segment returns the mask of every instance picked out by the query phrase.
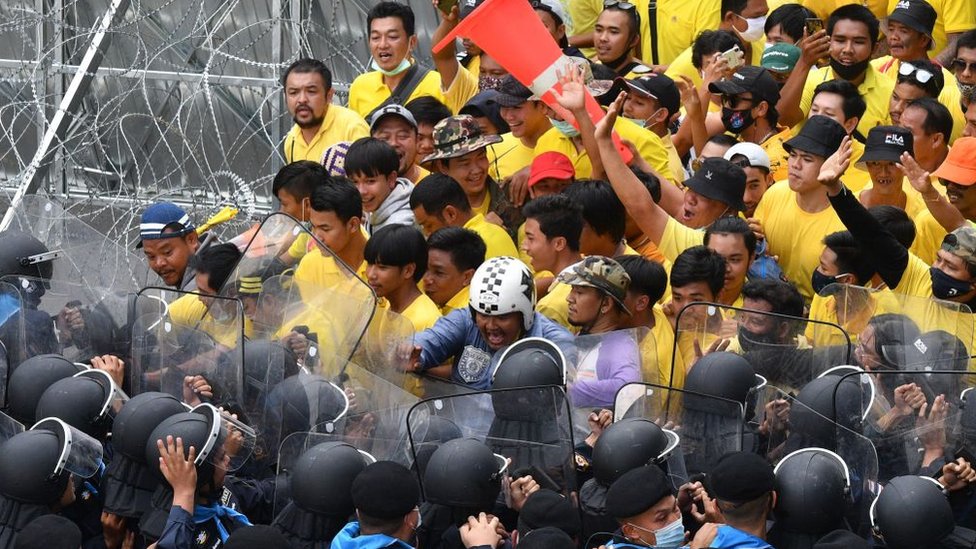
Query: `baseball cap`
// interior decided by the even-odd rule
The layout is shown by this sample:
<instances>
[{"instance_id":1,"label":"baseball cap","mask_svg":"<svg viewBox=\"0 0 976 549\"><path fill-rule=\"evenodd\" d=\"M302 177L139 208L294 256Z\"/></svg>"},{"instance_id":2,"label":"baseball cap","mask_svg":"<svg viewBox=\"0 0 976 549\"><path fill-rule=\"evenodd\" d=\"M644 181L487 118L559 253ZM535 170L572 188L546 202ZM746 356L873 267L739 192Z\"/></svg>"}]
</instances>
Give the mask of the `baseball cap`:
<instances>
[{"instance_id":1,"label":"baseball cap","mask_svg":"<svg viewBox=\"0 0 976 549\"><path fill-rule=\"evenodd\" d=\"M976 183L976 137L964 137L956 140L949 152L945 160L932 175L939 178L956 184L968 186Z\"/></svg>"},{"instance_id":2,"label":"baseball cap","mask_svg":"<svg viewBox=\"0 0 976 549\"><path fill-rule=\"evenodd\" d=\"M788 43L783 42L772 45L764 51L761 58L761 67L773 72L784 73L788 73L792 71L800 57L802 51L796 46Z\"/></svg>"},{"instance_id":3,"label":"baseball cap","mask_svg":"<svg viewBox=\"0 0 976 549\"><path fill-rule=\"evenodd\" d=\"M967 225L958 228L945 236L942 243L941 249L959 257L971 265L976 266L976 228Z\"/></svg>"},{"instance_id":4,"label":"baseball cap","mask_svg":"<svg viewBox=\"0 0 976 549\"><path fill-rule=\"evenodd\" d=\"M372 132L382 119L391 116L398 116L404 120L415 129L418 127L416 120L412 113L403 106L398 104L388 104L374 111L371 115L369 120L370 130Z\"/></svg>"},{"instance_id":5,"label":"baseball cap","mask_svg":"<svg viewBox=\"0 0 976 549\"><path fill-rule=\"evenodd\" d=\"M709 92L725 95L739 95L745 93L752 93L753 97L757 103L764 100L774 107L780 98L779 86L776 81L766 68L751 66L743 66L729 78L709 84Z\"/></svg>"},{"instance_id":6,"label":"baseball cap","mask_svg":"<svg viewBox=\"0 0 976 549\"><path fill-rule=\"evenodd\" d=\"M625 269L614 260L604 256L589 256L564 270L556 277L559 282L572 286L580 286L591 287L601 290L613 298L626 313L630 314L624 303L627 290L630 284L630 278Z\"/></svg>"},{"instance_id":7,"label":"baseball cap","mask_svg":"<svg viewBox=\"0 0 976 549\"><path fill-rule=\"evenodd\" d=\"M900 162L901 154L907 152L911 154L913 150L913 134L906 128L895 126L877 126L870 129L866 140L865 151L856 166L862 169L867 162L885 161Z\"/></svg>"},{"instance_id":8,"label":"baseball cap","mask_svg":"<svg viewBox=\"0 0 976 549\"><path fill-rule=\"evenodd\" d=\"M728 149L723 158L732 162L736 165L743 168L745 167L764 168L767 173L771 170L771 165L769 157L765 150L760 145L750 142L739 142ZM745 166L741 161L733 160L738 156L747 158Z\"/></svg>"},{"instance_id":9,"label":"baseball cap","mask_svg":"<svg viewBox=\"0 0 976 549\"><path fill-rule=\"evenodd\" d=\"M660 106L668 110L669 116L679 111L680 107L680 93L673 79L665 75L657 75L654 73L629 80L622 78L616 78L615 84L625 88L629 91L643 96L655 99L659 102Z\"/></svg>"},{"instance_id":10,"label":"baseball cap","mask_svg":"<svg viewBox=\"0 0 976 549\"><path fill-rule=\"evenodd\" d=\"M888 15L888 20L898 22L908 27L929 37L930 39L928 49L932 49L935 41L931 39L937 16L935 9L927 2L923 0L899 0L896 5L894 10Z\"/></svg>"},{"instance_id":11,"label":"baseball cap","mask_svg":"<svg viewBox=\"0 0 976 549\"><path fill-rule=\"evenodd\" d=\"M477 121L471 115L455 115L447 118L437 123L433 130L433 136L435 152L423 159L424 163L439 159L447 159L461 156L502 141L501 136L483 133Z\"/></svg>"},{"instance_id":12,"label":"baseball cap","mask_svg":"<svg viewBox=\"0 0 976 549\"><path fill-rule=\"evenodd\" d=\"M497 90L498 94L490 100L502 107L515 107L520 105L527 101L532 100L534 95L531 89L528 88L511 75L503 77Z\"/></svg>"},{"instance_id":13,"label":"baseball cap","mask_svg":"<svg viewBox=\"0 0 976 549\"><path fill-rule=\"evenodd\" d=\"M704 197L721 202L738 211L742 211L746 209L743 199L746 185L746 175L742 168L723 158L712 157L704 160L699 169L683 185Z\"/></svg>"},{"instance_id":14,"label":"baseball cap","mask_svg":"<svg viewBox=\"0 0 976 549\"><path fill-rule=\"evenodd\" d=\"M783 147L788 152L792 152L793 148L825 158L829 157L836 152L847 133L841 124L830 118L820 115L816 115L809 118L797 135L783 143Z\"/></svg>"},{"instance_id":15,"label":"baseball cap","mask_svg":"<svg viewBox=\"0 0 976 549\"><path fill-rule=\"evenodd\" d=\"M565 155L556 151L547 151L535 157L531 164L528 185L532 186L541 180L547 178L565 179L572 180L575 176L575 170L569 158Z\"/></svg>"},{"instance_id":16,"label":"baseball cap","mask_svg":"<svg viewBox=\"0 0 976 549\"><path fill-rule=\"evenodd\" d=\"M741 504L752 501L775 489L775 476L773 467L762 457L757 454L749 452L731 452L722 456L712 469L706 480L709 494L716 499L734 504Z\"/></svg>"},{"instance_id":17,"label":"baseball cap","mask_svg":"<svg viewBox=\"0 0 976 549\"><path fill-rule=\"evenodd\" d=\"M171 202L159 202L151 205L142 213L140 224L140 240L135 247L141 248L144 240L152 240L181 237L196 230L188 215L183 209ZM170 228L171 232L163 232Z\"/></svg>"}]
</instances>

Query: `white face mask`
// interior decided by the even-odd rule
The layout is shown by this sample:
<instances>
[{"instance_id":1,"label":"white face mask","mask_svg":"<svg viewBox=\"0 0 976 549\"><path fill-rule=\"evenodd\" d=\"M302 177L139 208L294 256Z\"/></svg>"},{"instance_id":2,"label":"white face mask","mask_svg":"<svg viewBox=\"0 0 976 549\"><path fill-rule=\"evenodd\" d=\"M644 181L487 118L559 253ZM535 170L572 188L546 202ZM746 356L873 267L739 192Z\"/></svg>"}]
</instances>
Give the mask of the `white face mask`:
<instances>
[{"instance_id":1,"label":"white face mask","mask_svg":"<svg viewBox=\"0 0 976 549\"><path fill-rule=\"evenodd\" d=\"M736 14L736 16L744 19L747 23L747 29L744 31L740 31L735 29L737 34L744 40L749 42L753 42L760 39L764 33L764 28L766 20L766 16L755 18L746 18Z\"/></svg>"}]
</instances>

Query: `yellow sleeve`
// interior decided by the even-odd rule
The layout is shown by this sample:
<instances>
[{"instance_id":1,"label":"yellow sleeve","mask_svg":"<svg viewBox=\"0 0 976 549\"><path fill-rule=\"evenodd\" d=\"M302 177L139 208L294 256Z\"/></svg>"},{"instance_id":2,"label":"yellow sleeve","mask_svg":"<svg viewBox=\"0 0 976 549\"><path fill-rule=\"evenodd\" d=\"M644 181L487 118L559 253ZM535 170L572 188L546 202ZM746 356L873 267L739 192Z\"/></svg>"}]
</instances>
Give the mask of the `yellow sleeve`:
<instances>
[{"instance_id":1,"label":"yellow sleeve","mask_svg":"<svg viewBox=\"0 0 976 549\"><path fill-rule=\"evenodd\" d=\"M206 307L197 295L191 295L182 296L169 305L168 309L169 317L174 324L187 327L195 327L202 321L206 311Z\"/></svg>"},{"instance_id":2,"label":"yellow sleeve","mask_svg":"<svg viewBox=\"0 0 976 549\"><path fill-rule=\"evenodd\" d=\"M942 12L939 17L944 24L946 34L959 33L976 28L976 3L972 0L945 0L942 7ZM936 45L943 47L946 44ZM940 51L936 48L935 52Z\"/></svg>"},{"instance_id":3,"label":"yellow sleeve","mask_svg":"<svg viewBox=\"0 0 976 549\"><path fill-rule=\"evenodd\" d=\"M573 35L592 33L596 22L603 9L603 3L598 0L573 0L568 3L568 11L573 23ZM591 58L595 55L595 48L582 48L584 55Z\"/></svg>"},{"instance_id":4,"label":"yellow sleeve","mask_svg":"<svg viewBox=\"0 0 976 549\"><path fill-rule=\"evenodd\" d=\"M926 299L932 297L932 289L929 265L925 263L915 255L910 254L908 264L897 287L893 288L892 291L899 294L912 296Z\"/></svg>"},{"instance_id":5,"label":"yellow sleeve","mask_svg":"<svg viewBox=\"0 0 976 549\"><path fill-rule=\"evenodd\" d=\"M457 73L448 90L441 90L445 103L454 113L458 113L463 106L475 95L478 93L478 77L466 68L459 64Z\"/></svg>"},{"instance_id":6,"label":"yellow sleeve","mask_svg":"<svg viewBox=\"0 0 976 549\"><path fill-rule=\"evenodd\" d=\"M361 138L370 136L369 127L364 118L353 111L347 111L343 119L345 134L343 141L353 142Z\"/></svg>"},{"instance_id":7,"label":"yellow sleeve","mask_svg":"<svg viewBox=\"0 0 976 549\"><path fill-rule=\"evenodd\" d=\"M348 108L356 112L363 117L367 116L371 109L368 105L377 104L375 94L369 92L370 85L367 81L373 77L373 73L364 73L355 78L351 84L349 89L348 102Z\"/></svg>"},{"instance_id":8,"label":"yellow sleeve","mask_svg":"<svg viewBox=\"0 0 976 549\"><path fill-rule=\"evenodd\" d=\"M690 47L681 52L670 64L664 74L676 81L680 81L680 76L684 76L692 80L696 87L700 87L703 83L701 75L692 62L692 51Z\"/></svg>"},{"instance_id":9,"label":"yellow sleeve","mask_svg":"<svg viewBox=\"0 0 976 549\"><path fill-rule=\"evenodd\" d=\"M673 218L669 218L666 225L660 244L658 248L661 252L668 260L673 262L680 253L691 247L703 244L704 238L704 233L685 226Z\"/></svg>"},{"instance_id":10,"label":"yellow sleeve","mask_svg":"<svg viewBox=\"0 0 976 549\"><path fill-rule=\"evenodd\" d=\"M480 233L485 241L487 250L486 258L503 256L518 257L519 255L511 238L507 232L501 227L490 223L486 221L485 226Z\"/></svg>"},{"instance_id":11,"label":"yellow sleeve","mask_svg":"<svg viewBox=\"0 0 976 549\"><path fill-rule=\"evenodd\" d=\"M650 132L627 120L619 119L615 125L615 129L623 140L629 141L635 145L642 158L656 171L673 183L680 185L681 181L675 181L673 172L670 165L670 160L668 152L658 139L654 139Z\"/></svg>"},{"instance_id":12,"label":"yellow sleeve","mask_svg":"<svg viewBox=\"0 0 976 549\"><path fill-rule=\"evenodd\" d=\"M307 233L301 232L289 248L287 252L289 256L297 260L302 258L307 252L309 240L309 235Z\"/></svg>"}]
</instances>

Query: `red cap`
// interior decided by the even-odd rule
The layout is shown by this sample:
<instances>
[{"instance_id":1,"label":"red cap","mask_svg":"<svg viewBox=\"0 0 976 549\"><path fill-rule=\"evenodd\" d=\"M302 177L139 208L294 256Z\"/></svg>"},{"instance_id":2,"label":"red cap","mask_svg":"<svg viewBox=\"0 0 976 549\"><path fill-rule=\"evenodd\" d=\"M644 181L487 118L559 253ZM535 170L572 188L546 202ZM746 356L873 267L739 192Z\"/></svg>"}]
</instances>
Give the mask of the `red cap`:
<instances>
[{"instance_id":1,"label":"red cap","mask_svg":"<svg viewBox=\"0 0 976 549\"><path fill-rule=\"evenodd\" d=\"M575 175L575 170L569 158L564 154L554 151L547 151L535 157L531 165L528 183L530 187L542 179L549 178L572 180Z\"/></svg>"},{"instance_id":2,"label":"red cap","mask_svg":"<svg viewBox=\"0 0 976 549\"><path fill-rule=\"evenodd\" d=\"M932 175L960 185L968 186L976 184L976 137L964 137L956 140L950 150L946 159Z\"/></svg>"}]
</instances>

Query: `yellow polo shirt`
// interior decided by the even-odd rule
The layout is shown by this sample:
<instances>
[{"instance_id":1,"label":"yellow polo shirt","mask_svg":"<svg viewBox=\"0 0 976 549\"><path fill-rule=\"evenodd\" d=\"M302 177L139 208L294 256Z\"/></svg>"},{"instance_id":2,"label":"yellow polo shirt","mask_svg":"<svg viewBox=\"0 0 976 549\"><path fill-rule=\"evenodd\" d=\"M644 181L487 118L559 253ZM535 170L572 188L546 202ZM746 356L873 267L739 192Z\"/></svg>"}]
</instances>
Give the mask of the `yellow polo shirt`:
<instances>
[{"instance_id":1,"label":"yellow polo shirt","mask_svg":"<svg viewBox=\"0 0 976 549\"><path fill-rule=\"evenodd\" d=\"M828 205L824 210L816 213L805 212L798 207L796 194L791 190L787 181L779 181L767 190L756 209L755 216L762 222L768 245L768 254L779 257L779 262L788 280L794 283L808 304L814 295L811 279L813 271L819 264L819 259L824 247L822 239L830 233L846 230L833 208Z\"/></svg>"},{"instance_id":2,"label":"yellow polo shirt","mask_svg":"<svg viewBox=\"0 0 976 549\"><path fill-rule=\"evenodd\" d=\"M665 65L678 57L683 51L691 46L698 34L705 30L716 29L720 22L720 0L703 0L696 2L688 2L684 0L657 0L656 24L659 59L660 64ZM635 4L641 21L641 48L640 57L644 63L649 65L653 63L649 19L649 0L636 0Z\"/></svg>"},{"instance_id":3,"label":"yellow polo shirt","mask_svg":"<svg viewBox=\"0 0 976 549\"><path fill-rule=\"evenodd\" d=\"M312 287L332 288L342 288L345 283L362 284L366 277L366 262L364 261L358 266L356 274L361 280L354 280L349 277L344 268L340 268L333 257L325 254L317 245L303 257L296 268L293 280L298 284L304 300L309 301L311 296L306 296L306 291Z\"/></svg>"},{"instance_id":4,"label":"yellow polo shirt","mask_svg":"<svg viewBox=\"0 0 976 549\"><path fill-rule=\"evenodd\" d=\"M928 3L933 7L937 14L936 22L933 31L933 38L935 45L931 52L933 56L942 51L948 45L948 34L959 33L976 28L976 3L971 0L929 0ZM885 16L893 12L899 0L888 0Z\"/></svg>"},{"instance_id":5,"label":"yellow polo shirt","mask_svg":"<svg viewBox=\"0 0 976 549\"><path fill-rule=\"evenodd\" d=\"M470 287L466 286L447 302L444 307L440 308L440 312L445 315L456 309L463 309L469 307L469 295Z\"/></svg>"},{"instance_id":6,"label":"yellow polo shirt","mask_svg":"<svg viewBox=\"0 0 976 549\"><path fill-rule=\"evenodd\" d=\"M575 333L578 329L570 324L568 318L568 303L567 299L573 286L556 281L550 286L548 294L537 301L536 307L536 311Z\"/></svg>"},{"instance_id":7,"label":"yellow polo shirt","mask_svg":"<svg viewBox=\"0 0 976 549\"><path fill-rule=\"evenodd\" d=\"M683 388L687 370L685 359L681 353L674 354L675 338L675 333L667 317L664 313L660 304L653 306L654 325L650 330L650 335L654 341L657 358L656 364L649 364L645 362L643 370L644 378L653 383L656 379L659 384L676 388ZM675 361L672 376L672 356Z\"/></svg>"},{"instance_id":8,"label":"yellow polo shirt","mask_svg":"<svg viewBox=\"0 0 976 549\"><path fill-rule=\"evenodd\" d=\"M574 0L567 3L568 12L571 19L573 28L572 35L581 35L592 34L598 18L603 9L603 4L602 0ZM587 58L595 59L596 51L593 47L579 48Z\"/></svg>"},{"instance_id":9,"label":"yellow polo shirt","mask_svg":"<svg viewBox=\"0 0 976 549\"><path fill-rule=\"evenodd\" d=\"M671 171L668 152L661 143L659 137L656 141L651 139L650 132L623 118L618 118L614 127L622 140L629 141L635 145L640 155L649 163L652 168L666 177ZM553 151L559 152L567 156L574 166L576 179L582 179L590 178L592 174L592 165L588 156L582 145L577 149L572 139L565 136L555 128L551 128L538 139L535 151L537 155L544 152Z\"/></svg>"},{"instance_id":10,"label":"yellow polo shirt","mask_svg":"<svg viewBox=\"0 0 976 549\"><path fill-rule=\"evenodd\" d=\"M704 231L693 229L682 224L673 218L669 217L658 248L667 260L673 262L677 256L688 248L704 244Z\"/></svg>"},{"instance_id":11,"label":"yellow polo shirt","mask_svg":"<svg viewBox=\"0 0 976 549\"><path fill-rule=\"evenodd\" d=\"M681 158L673 144L671 132L667 132L665 136L660 136L649 130L645 130L653 141L657 141L663 147L667 154L668 158L669 171L661 173L674 184L679 185L685 180L685 175L683 165Z\"/></svg>"},{"instance_id":12,"label":"yellow polo shirt","mask_svg":"<svg viewBox=\"0 0 976 549\"><path fill-rule=\"evenodd\" d=\"M449 90L443 90L440 74L433 70L429 71L413 91L404 103L419 97L430 96L444 103L455 114L477 91L477 76L471 74L467 69L460 67L458 73ZM351 83L349 91L348 107L364 118L392 95L392 90L384 83L382 73L378 71L371 71L360 75Z\"/></svg>"},{"instance_id":13,"label":"yellow polo shirt","mask_svg":"<svg viewBox=\"0 0 976 549\"><path fill-rule=\"evenodd\" d=\"M409 320L417 333L433 326L436 321L442 316L440 310L432 300L426 295L422 293L408 307L404 309L401 315Z\"/></svg>"},{"instance_id":14,"label":"yellow polo shirt","mask_svg":"<svg viewBox=\"0 0 976 549\"><path fill-rule=\"evenodd\" d=\"M240 332L241 325L235 321L224 323L219 322L210 315L205 304L201 301L200 297L194 294L182 296L170 304L168 310L170 320L177 326L198 331L208 335L218 344L229 349L236 348L242 336ZM244 323L244 335L252 336L253 326L245 316Z\"/></svg>"},{"instance_id":15,"label":"yellow polo shirt","mask_svg":"<svg viewBox=\"0 0 976 549\"><path fill-rule=\"evenodd\" d=\"M520 139L514 136L510 132L501 135L502 141L488 147L487 151L489 162L489 173L495 181L500 181L513 175L523 168L530 166L534 158L534 149L524 145Z\"/></svg>"},{"instance_id":16,"label":"yellow polo shirt","mask_svg":"<svg viewBox=\"0 0 976 549\"><path fill-rule=\"evenodd\" d=\"M966 124L965 114L961 107L961 94L953 73L946 69L941 68L945 83L942 91L938 97L938 101L948 109L953 119L953 127L950 139L950 144L954 142L957 138L961 137ZM872 65L885 75L889 76L892 80L897 81L901 61L893 58L889 55L873 60Z\"/></svg>"},{"instance_id":17,"label":"yellow polo shirt","mask_svg":"<svg viewBox=\"0 0 976 549\"><path fill-rule=\"evenodd\" d=\"M889 105L895 82L889 77L880 73L875 67L868 67L865 79L858 87L859 92L866 102L867 108L857 127L862 135L867 136L870 129L876 126L890 124ZM809 115L815 88L821 83L838 78L830 67L824 67L811 70L806 81L799 106L805 117ZM804 122L801 122L792 128L792 134L797 135Z\"/></svg>"},{"instance_id":18,"label":"yellow polo shirt","mask_svg":"<svg viewBox=\"0 0 976 549\"><path fill-rule=\"evenodd\" d=\"M684 76L690 79L698 89L702 86L703 80L699 69L695 68L692 59L692 48L690 44L670 63L665 74L676 81L680 81L680 76ZM751 49L751 55L749 60L747 60L747 64L755 66L760 66L765 44L763 40L750 43Z\"/></svg>"},{"instance_id":19,"label":"yellow polo shirt","mask_svg":"<svg viewBox=\"0 0 976 549\"><path fill-rule=\"evenodd\" d=\"M464 224L463 228L471 230L481 236L486 245L486 254L485 259L502 256L519 257L518 251L517 251L510 235L501 226L488 222L482 214L478 213L471 218L468 222ZM489 203L486 197L485 203Z\"/></svg>"},{"instance_id":20,"label":"yellow polo shirt","mask_svg":"<svg viewBox=\"0 0 976 549\"><path fill-rule=\"evenodd\" d=\"M339 142L352 142L360 138L369 136L369 128L363 117L348 108L333 104L328 106L323 122L320 127L318 132L311 142L306 143L298 125L294 125L285 138L284 146L285 158L287 163L304 160L320 163L325 150L330 146Z\"/></svg>"}]
</instances>

